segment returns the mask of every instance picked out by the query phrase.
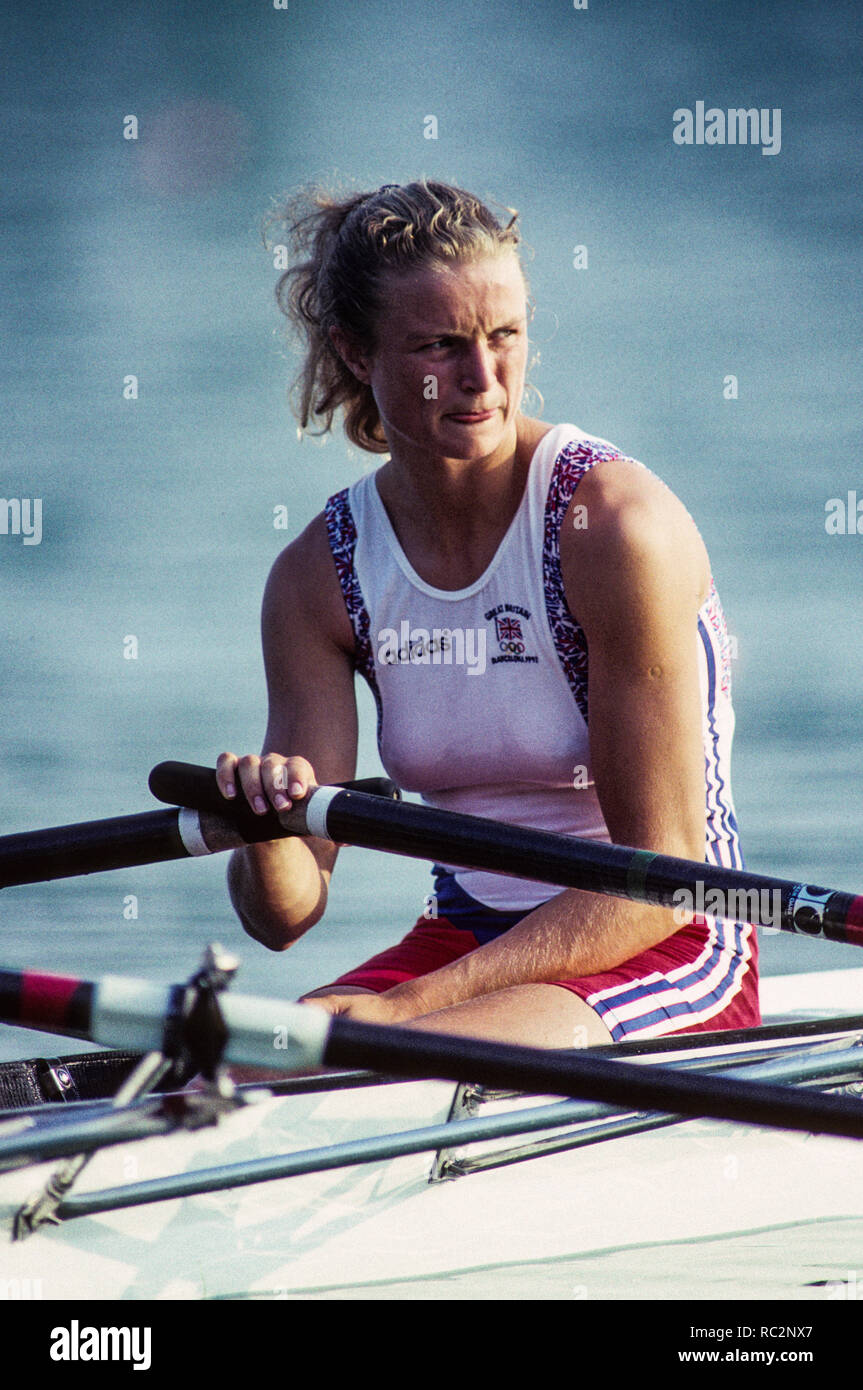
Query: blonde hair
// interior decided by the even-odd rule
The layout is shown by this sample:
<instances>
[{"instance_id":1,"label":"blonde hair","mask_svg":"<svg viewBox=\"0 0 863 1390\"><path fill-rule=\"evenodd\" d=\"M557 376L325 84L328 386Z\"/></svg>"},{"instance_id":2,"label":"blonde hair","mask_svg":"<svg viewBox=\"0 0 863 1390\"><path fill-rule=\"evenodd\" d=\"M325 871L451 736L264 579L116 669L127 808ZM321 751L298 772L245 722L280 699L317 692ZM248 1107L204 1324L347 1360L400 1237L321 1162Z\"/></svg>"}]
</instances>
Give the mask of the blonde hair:
<instances>
[{"instance_id":1,"label":"blonde hair","mask_svg":"<svg viewBox=\"0 0 863 1390\"><path fill-rule=\"evenodd\" d=\"M311 420L321 424L318 434L330 432L336 409L343 408L345 433L361 450L384 454L389 450L371 388L357 379L334 348L329 330L337 326L365 352L375 351L383 279L389 272L404 272L432 265L445 265L515 252L521 241L516 225L518 212L508 207L509 221L503 223L480 199L458 187L424 178L405 185L388 184L373 192L338 198L315 186L303 190L267 219L265 237L268 247L286 239L291 267L283 273L276 287L277 302L305 344L305 358L292 390L293 404L303 431Z\"/></svg>"}]
</instances>

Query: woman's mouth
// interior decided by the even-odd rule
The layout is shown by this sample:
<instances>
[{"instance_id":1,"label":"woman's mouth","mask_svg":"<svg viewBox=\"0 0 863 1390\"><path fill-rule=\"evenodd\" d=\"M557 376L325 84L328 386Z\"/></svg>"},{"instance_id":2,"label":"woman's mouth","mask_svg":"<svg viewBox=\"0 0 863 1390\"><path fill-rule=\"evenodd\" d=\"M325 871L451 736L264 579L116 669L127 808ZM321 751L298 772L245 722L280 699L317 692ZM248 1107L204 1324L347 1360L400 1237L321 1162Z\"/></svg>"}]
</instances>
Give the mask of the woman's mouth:
<instances>
[{"instance_id":1,"label":"woman's mouth","mask_svg":"<svg viewBox=\"0 0 863 1390\"><path fill-rule=\"evenodd\" d=\"M460 423L469 424L475 424L484 422L493 418L496 413L495 409L490 411L463 413L453 414L449 417Z\"/></svg>"}]
</instances>

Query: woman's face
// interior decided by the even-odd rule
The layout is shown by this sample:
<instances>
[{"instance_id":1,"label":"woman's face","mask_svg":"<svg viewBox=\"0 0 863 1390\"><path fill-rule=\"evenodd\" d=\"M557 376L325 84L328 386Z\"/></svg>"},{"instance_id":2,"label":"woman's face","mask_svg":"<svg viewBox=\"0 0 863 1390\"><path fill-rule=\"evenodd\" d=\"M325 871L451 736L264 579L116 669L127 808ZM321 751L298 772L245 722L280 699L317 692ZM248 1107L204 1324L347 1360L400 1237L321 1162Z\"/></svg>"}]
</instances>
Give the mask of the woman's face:
<instances>
[{"instance_id":1,"label":"woman's face","mask_svg":"<svg viewBox=\"0 0 863 1390\"><path fill-rule=\"evenodd\" d=\"M391 452L395 458L422 455L464 460L487 458L500 446L514 447L515 419L523 394L528 350L525 283L517 256L510 254L445 267L433 266L387 277L377 329L377 351L361 359L360 366L372 388Z\"/></svg>"}]
</instances>

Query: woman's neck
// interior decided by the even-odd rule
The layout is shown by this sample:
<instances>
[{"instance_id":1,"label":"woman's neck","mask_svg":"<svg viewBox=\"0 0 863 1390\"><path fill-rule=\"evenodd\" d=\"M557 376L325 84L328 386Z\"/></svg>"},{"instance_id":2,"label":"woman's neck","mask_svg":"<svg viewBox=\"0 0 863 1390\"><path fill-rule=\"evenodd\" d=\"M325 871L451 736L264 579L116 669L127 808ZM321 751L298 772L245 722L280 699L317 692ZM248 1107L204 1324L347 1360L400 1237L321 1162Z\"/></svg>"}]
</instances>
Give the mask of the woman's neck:
<instances>
[{"instance_id":1,"label":"woman's neck","mask_svg":"<svg viewBox=\"0 0 863 1390\"><path fill-rule=\"evenodd\" d=\"M445 459L416 461L393 458L379 470L376 479L378 492L403 551L420 576L437 588L465 588L485 571L512 522L523 497L531 460L538 441L550 427L540 421L521 419L513 440L488 458L472 461Z\"/></svg>"}]
</instances>

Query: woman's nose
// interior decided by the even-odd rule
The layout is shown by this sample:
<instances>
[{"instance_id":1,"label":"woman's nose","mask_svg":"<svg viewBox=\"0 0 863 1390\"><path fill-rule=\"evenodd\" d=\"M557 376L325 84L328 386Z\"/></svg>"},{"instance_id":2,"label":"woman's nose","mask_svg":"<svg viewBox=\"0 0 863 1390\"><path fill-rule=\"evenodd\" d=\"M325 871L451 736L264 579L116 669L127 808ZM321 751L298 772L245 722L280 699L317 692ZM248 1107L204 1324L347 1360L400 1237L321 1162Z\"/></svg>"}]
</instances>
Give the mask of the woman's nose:
<instances>
[{"instance_id":1,"label":"woman's nose","mask_svg":"<svg viewBox=\"0 0 863 1390\"><path fill-rule=\"evenodd\" d=\"M478 395L495 381L495 366L493 353L483 341L469 343L462 362L461 385L463 390L471 390Z\"/></svg>"}]
</instances>

